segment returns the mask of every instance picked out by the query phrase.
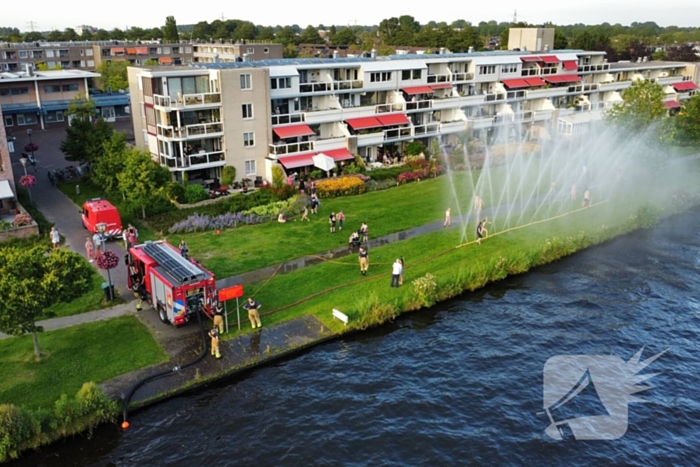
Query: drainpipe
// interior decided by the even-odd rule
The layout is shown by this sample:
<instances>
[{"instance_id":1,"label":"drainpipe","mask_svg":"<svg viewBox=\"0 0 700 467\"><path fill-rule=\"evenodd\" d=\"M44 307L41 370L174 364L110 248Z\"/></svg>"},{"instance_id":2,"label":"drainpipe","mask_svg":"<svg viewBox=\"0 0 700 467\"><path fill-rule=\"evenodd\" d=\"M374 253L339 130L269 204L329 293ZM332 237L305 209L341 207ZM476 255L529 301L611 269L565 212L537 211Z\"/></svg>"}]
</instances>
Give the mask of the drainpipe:
<instances>
[{"instance_id":1,"label":"drainpipe","mask_svg":"<svg viewBox=\"0 0 700 467\"><path fill-rule=\"evenodd\" d=\"M45 130L45 126L42 109L41 108L41 99L39 93L38 81L35 76L34 80L35 90L37 105L39 109L39 117L40 125L42 130Z\"/></svg>"}]
</instances>

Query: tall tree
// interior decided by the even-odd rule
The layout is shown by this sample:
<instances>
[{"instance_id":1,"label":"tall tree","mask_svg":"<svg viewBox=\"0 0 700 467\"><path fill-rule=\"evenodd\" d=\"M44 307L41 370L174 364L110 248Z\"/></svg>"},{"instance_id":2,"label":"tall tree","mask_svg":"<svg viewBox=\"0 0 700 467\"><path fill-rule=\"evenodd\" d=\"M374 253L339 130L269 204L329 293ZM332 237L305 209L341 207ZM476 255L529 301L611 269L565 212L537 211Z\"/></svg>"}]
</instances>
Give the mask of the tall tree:
<instances>
[{"instance_id":1,"label":"tall tree","mask_svg":"<svg viewBox=\"0 0 700 467\"><path fill-rule=\"evenodd\" d=\"M163 41L166 43L179 43L179 35L176 21L174 16L167 16L166 19L165 24L163 28Z\"/></svg>"},{"instance_id":2,"label":"tall tree","mask_svg":"<svg viewBox=\"0 0 700 467\"><path fill-rule=\"evenodd\" d=\"M673 119L674 127L674 140L679 144L695 146L700 145L700 94L696 94L689 100L685 101L681 110Z\"/></svg>"},{"instance_id":3,"label":"tall tree","mask_svg":"<svg viewBox=\"0 0 700 467\"><path fill-rule=\"evenodd\" d=\"M667 52L667 59L672 61L695 62L700 61L700 59L693 48L693 46L688 44L684 44L682 45L668 48L666 52Z\"/></svg>"},{"instance_id":4,"label":"tall tree","mask_svg":"<svg viewBox=\"0 0 700 467\"><path fill-rule=\"evenodd\" d=\"M124 170L128 151L126 137L126 133L122 132L114 132L111 138L103 144L103 151L95 161L90 170L90 177L95 186L99 186L107 194L119 193L119 184L116 175L120 173Z\"/></svg>"},{"instance_id":5,"label":"tall tree","mask_svg":"<svg viewBox=\"0 0 700 467\"><path fill-rule=\"evenodd\" d=\"M637 80L628 88L622 92L623 101L610 109L605 114L606 120L633 132L643 132L653 123L663 118L666 114L666 109L664 102L666 95L661 85L647 80Z\"/></svg>"},{"instance_id":6,"label":"tall tree","mask_svg":"<svg viewBox=\"0 0 700 467\"><path fill-rule=\"evenodd\" d=\"M63 40L70 41L75 41L79 39L79 37L75 30L71 28L66 28L63 33Z\"/></svg>"},{"instance_id":7,"label":"tall tree","mask_svg":"<svg viewBox=\"0 0 700 467\"><path fill-rule=\"evenodd\" d=\"M98 71L101 75L100 80L103 90L111 89L112 91L116 91L128 89L128 74L127 72L128 62L119 60L117 61L105 61L98 67Z\"/></svg>"},{"instance_id":8,"label":"tall tree","mask_svg":"<svg viewBox=\"0 0 700 467\"><path fill-rule=\"evenodd\" d=\"M60 144L60 149L65 155L67 160L77 162L92 162L98 159L102 152L104 143L111 139L114 128L100 117L94 124L95 108L94 102L83 97L77 96L70 104L66 113L70 117L70 124L66 131L65 139Z\"/></svg>"},{"instance_id":9,"label":"tall tree","mask_svg":"<svg viewBox=\"0 0 700 467\"><path fill-rule=\"evenodd\" d=\"M154 198L166 196L163 188L171 178L170 173L167 168L155 164L151 159L150 153L137 149L132 149L127 153L123 171L117 174L117 178L119 183L119 190L125 194L126 201L135 208L141 209L142 216L145 220L146 214L146 207L153 202Z\"/></svg>"},{"instance_id":10,"label":"tall tree","mask_svg":"<svg viewBox=\"0 0 700 467\"><path fill-rule=\"evenodd\" d=\"M399 19L395 17L392 17L387 19L382 20L379 25L378 32L380 38L385 44L389 44L391 45L395 44L396 36L399 30Z\"/></svg>"},{"instance_id":11,"label":"tall tree","mask_svg":"<svg viewBox=\"0 0 700 467\"><path fill-rule=\"evenodd\" d=\"M330 35L330 40L331 44L338 45L346 45L355 44L357 41L357 36L352 28L347 27L342 29L336 33ZM336 28L333 25L332 28Z\"/></svg>"},{"instance_id":12,"label":"tall tree","mask_svg":"<svg viewBox=\"0 0 700 467\"><path fill-rule=\"evenodd\" d=\"M322 44L326 42L319 34L317 29L314 26L310 25L305 29L303 30L299 37L299 43L304 44L304 43L313 44Z\"/></svg>"},{"instance_id":13,"label":"tall tree","mask_svg":"<svg viewBox=\"0 0 700 467\"><path fill-rule=\"evenodd\" d=\"M555 31L554 42L553 46L555 50L561 50L568 49L568 38L560 28L556 28Z\"/></svg>"},{"instance_id":14,"label":"tall tree","mask_svg":"<svg viewBox=\"0 0 700 467\"><path fill-rule=\"evenodd\" d=\"M88 99L85 94L77 94L69 104L66 113L66 115L70 117L81 118L90 120L96 115L95 102Z\"/></svg>"}]
</instances>

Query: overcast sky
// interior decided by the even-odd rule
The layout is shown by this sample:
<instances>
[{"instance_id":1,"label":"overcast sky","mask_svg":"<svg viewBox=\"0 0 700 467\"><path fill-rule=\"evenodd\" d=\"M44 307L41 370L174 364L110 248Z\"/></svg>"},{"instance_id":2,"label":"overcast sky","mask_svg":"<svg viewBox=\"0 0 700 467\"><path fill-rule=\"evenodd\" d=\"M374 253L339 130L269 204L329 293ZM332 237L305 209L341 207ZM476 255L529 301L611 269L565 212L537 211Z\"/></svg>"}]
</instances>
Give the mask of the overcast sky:
<instances>
[{"instance_id":1,"label":"overcast sky","mask_svg":"<svg viewBox=\"0 0 700 467\"><path fill-rule=\"evenodd\" d=\"M100 3L92 0L73 0L62 4L47 0L34 0L29 4L15 3L14 7L4 9L0 21L0 26L16 27L23 31L31 31L30 22L34 22L34 30L43 31L73 27L84 24L106 29L134 26L149 28L163 25L166 16L174 15L178 24L191 24L201 21L212 21L218 18L247 20L260 25L279 25L297 24L304 27L310 24L363 25L377 24L383 19L404 14L413 15L422 25L432 20L451 22L457 19L464 19L473 23L492 20L503 22L512 21L514 9L518 8L518 20L534 24L550 21L556 24L598 24L603 22L629 24L633 22L653 21L662 26L700 26L700 3L696 0L677 0L670 6L664 2L645 0L590 1L573 4L561 3L559 8L551 8L552 2L543 0L532 0L528 2L444 2L436 4L414 0L393 1L355 0L348 2L301 2L270 0L240 4L226 1L215 7L209 2L151 2L124 0L114 3L102 4L107 10L99 9Z\"/></svg>"}]
</instances>

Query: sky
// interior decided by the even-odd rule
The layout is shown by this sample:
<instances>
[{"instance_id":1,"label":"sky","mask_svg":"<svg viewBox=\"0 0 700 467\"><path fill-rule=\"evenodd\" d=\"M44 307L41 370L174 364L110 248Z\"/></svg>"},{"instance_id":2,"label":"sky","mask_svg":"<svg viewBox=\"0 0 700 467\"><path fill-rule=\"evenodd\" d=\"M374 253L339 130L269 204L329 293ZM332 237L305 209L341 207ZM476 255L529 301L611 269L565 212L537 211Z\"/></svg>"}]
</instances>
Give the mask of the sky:
<instances>
[{"instance_id":1,"label":"sky","mask_svg":"<svg viewBox=\"0 0 700 467\"><path fill-rule=\"evenodd\" d=\"M109 7L107 13L98 10L94 1L72 0L69 7L57 8L54 0L34 0L30 8L6 8L0 19L0 26L18 28L23 32L32 30L43 31L88 25L109 30L117 27L121 29L132 26L147 28L162 26L167 15L174 15L178 24L190 24L218 19L240 19L263 25L286 25L297 24L303 27L310 25L375 25L383 19L406 14L414 16L422 25L432 20L450 23L457 19L464 19L475 24L484 21L511 22L516 8L519 21L535 24L551 21L556 24L598 24L604 22L628 25L633 22L653 21L662 26L700 26L700 3L695 0L677 0L670 9L664 2L645 0L618 0L614 2L595 0L579 4L570 4L554 9L549 0L532 0L524 4L520 2L446 2L432 6L424 1L412 0L393 1L357 0L350 2L295 2L276 0L248 2L242 8L234 2L223 2L217 6L211 3L171 2L147 2L132 0L123 0Z\"/></svg>"}]
</instances>

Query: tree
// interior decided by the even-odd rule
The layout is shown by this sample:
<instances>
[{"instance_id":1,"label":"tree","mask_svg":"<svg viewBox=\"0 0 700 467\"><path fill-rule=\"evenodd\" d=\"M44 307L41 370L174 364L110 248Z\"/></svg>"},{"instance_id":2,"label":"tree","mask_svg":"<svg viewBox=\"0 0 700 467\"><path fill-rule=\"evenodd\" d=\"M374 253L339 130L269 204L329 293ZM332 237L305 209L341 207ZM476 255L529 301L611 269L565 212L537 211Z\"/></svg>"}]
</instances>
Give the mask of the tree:
<instances>
[{"instance_id":1,"label":"tree","mask_svg":"<svg viewBox=\"0 0 700 467\"><path fill-rule=\"evenodd\" d=\"M75 30L71 28L66 28L63 33L63 40L68 41L75 41L79 39L79 37Z\"/></svg>"},{"instance_id":2,"label":"tree","mask_svg":"<svg viewBox=\"0 0 700 467\"><path fill-rule=\"evenodd\" d=\"M561 50L568 49L568 38L560 28L556 28L555 31L554 42L553 46L555 50Z\"/></svg>"},{"instance_id":3,"label":"tree","mask_svg":"<svg viewBox=\"0 0 700 467\"><path fill-rule=\"evenodd\" d=\"M399 28L399 19L395 17L385 19L380 22L378 30L378 34L381 40L386 44L393 45L397 35Z\"/></svg>"},{"instance_id":4,"label":"tree","mask_svg":"<svg viewBox=\"0 0 700 467\"><path fill-rule=\"evenodd\" d=\"M33 42L40 41L44 40L44 37L42 33L34 31L24 34L23 38L23 42Z\"/></svg>"},{"instance_id":5,"label":"tree","mask_svg":"<svg viewBox=\"0 0 700 467\"><path fill-rule=\"evenodd\" d=\"M694 62L700 61L692 46L688 44L684 44L676 47L672 47L667 49L667 59L671 61Z\"/></svg>"},{"instance_id":6,"label":"tree","mask_svg":"<svg viewBox=\"0 0 700 467\"><path fill-rule=\"evenodd\" d=\"M114 28L109 34L109 39L120 40L125 40L125 32L118 28Z\"/></svg>"},{"instance_id":7,"label":"tree","mask_svg":"<svg viewBox=\"0 0 700 467\"><path fill-rule=\"evenodd\" d=\"M88 288L92 277L92 270L78 254L64 249L53 250L47 254L46 248L38 246L29 249L5 246L0 249L0 273L4 279L0 283L0 301L3 305L0 309L0 331L15 336L32 332L35 356L40 358L41 354L37 333L43 331L42 327L35 324L37 320L51 315L46 309L56 302L72 300Z\"/></svg>"},{"instance_id":8,"label":"tree","mask_svg":"<svg viewBox=\"0 0 700 467\"><path fill-rule=\"evenodd\" d=\"M684 103L682 108L678 114L672 119L674 124L674 140L680 144L687 145L691 145L695 146L700 144L700 94L696 94Z\"/></svg>"},{"instance_id":9,"label":"tree","mask_svg":"<svg viewBox=\"0 0 700 467\"><path fill-rule=\"evenodd\" d=\"M126 201L135 208L141 209L142 217L145 219L146 215L146 208L153 202L159 198L165 198L165 192L164 188L171 177L169 170L153 163L150 153L135 148L127 151L124 170L116 175L119 183L119 190L125 194Z\"/></svg>"},{"instance_id":10,"label":"tree","mask_svg":"<svg viewBox=\"0 0 700 467\"><path fill-rule=\"evenodd\" d=\"M179 43L179 34L177 29L177 25L174 16L167 16L166 19L165 24L163 28L163 41L166 43Z\"/></svg>"},{"instance_id":11,"label":"tree","mask_svg":"<svg viewBox=\"0 0 700 467\"><path fill-rule=\"evenodd\" d=\"M159 64L158 60L154 59L147 59L143 64L143 66L158 66Z\"/></svg>"},{"instance_id":12,"label":"tree","mask_svg":"<svg viewBox=\"0 0 700 467\"><path fill-rule=\"evenodd\" d=\"M283 44L286 48L290 44L295 44L296 40L296 36L294 32L291 27L287 26L279 31L275 36L275 42Z\"/></svg>"},{"instance_id":13,"label":"tree","mask_svg":"<svg viewBox=\"0 0 700 467\"><path fill-rule=\"evenodd\" d=\"M128 77L127 68L129 64L125 61L103 61L97 70L101 74L100 81L104 90L108 88L113 91L128 89Z\"/></svg>"},{"instance_id":14,"label":"tree","mask_svg":"<svg viewBox=\"0 0 700 467\"><path fill-rule=\"evenodd\" d=\"M306 29L303 30L299 37L299 43L318 44L322 44L326 42L319 34L317 29L313 26L309 25Z\"/></svg>"},{"instance_id":15,"label":"tree","mask_svg":"<svg viewBox=\"0 0 700 467\"><path fill-rule=\"evenodd\" d=\"M357 36L352 28L347 27L342 29L336 33L330 35L330 40L331 44L338 45L346 45L355 44L357 41ZM335 29L335 26L331 27Z\"/></svg>"},{"instance_id":16,"label":"tree","mask_svg":"<svg viewBox=\"0 0 700 467\"><path fill-rule=\"evenodd\" d=\"M93 118L96 114L95 105L94 101L88 99L86 95L82 94L77 94L69 104L66 113L67 116L77 118L81 118L89 120Z\"/></svg>"},{"instance_id":17,"label":"tree","mask_svg":"<svg viewBox=\"0 0 700 467\"><path fill-rule=\"evenodd\" d=\"M120 173L124 170L126 163L126 158L128 150L127 145L126 133L122 132L114 132L109 140L104 142L103 147L103 151L97 158L91 168L90 173L90 177L93 183L101 188L106 193L110 194L119 192L119 184L115 175Z\"/></svg>"},{"instance_id":18,"label":"tree","mask_svg":"<svg viewBox=\"0 0 700 467\"><path fill-rule=\"evenodd\" d=\"M622 93L623 102L616 105L607 111L605 115L606 120L634 132L643 132L653 123L666 115L666 109L664 102L666 95L661 85L645 80L636 80L629 88L625 89Z\"/></svg>"},{"instance_id":19,"label":"tree","mask_svg":"<svg viewBox=\"0 0 700 467\"><path fill-rule=\"evenodd\" d=\"M602 33L586 29L583 30L574 37L573 44L573 48L589 51L599 51L611 48L611 42L610 37Z\"/></svg>"},{"instance_id":20,"label":"tree","mask_svg":"<svg viewBox=\"0 0 700 467\"><path fill-rule=\"evenodd\" d=\"M450 37L447 41L446 47L452 52L467 52L471 46L476 51L484 49L484 40L475 27L467 26L460 31Z\"/></svg>"},{"instance_id":21,"label":"tree","mask_svg":"<svg viewBox=\"0 0 700 467\"><path fill-rule=\"evenodd\" d=\"M69 105L66 113L70 118L70 124L66 131L66 136L59 146L68 161L83 162L92 162L97 160L102 153L104 143L111 139L114 129L100 117L97 121L93 123L95 115L95 105L93 101L87 99L79 94Z\"/></svg>"}]
</instances>

